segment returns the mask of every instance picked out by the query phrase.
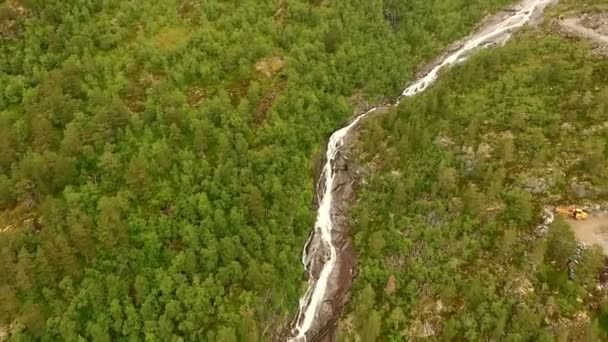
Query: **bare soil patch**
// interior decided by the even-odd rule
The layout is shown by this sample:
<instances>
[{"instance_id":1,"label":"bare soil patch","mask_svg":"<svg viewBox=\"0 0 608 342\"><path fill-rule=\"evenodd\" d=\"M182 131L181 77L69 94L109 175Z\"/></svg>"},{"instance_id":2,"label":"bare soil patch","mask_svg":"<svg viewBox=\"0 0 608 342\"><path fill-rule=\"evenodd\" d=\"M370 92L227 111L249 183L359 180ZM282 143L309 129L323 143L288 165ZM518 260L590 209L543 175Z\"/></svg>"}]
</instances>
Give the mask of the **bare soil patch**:
<instances>
[{"instance_id":1,"label":"bare soil patch","mask_svg":"<svg viewBox=\"0 0 608 342\"><path fill-rule=\"evenodd\" d=\"M608 255L608 214L604 214L594 217L590 217L586 220L577 221L573 219L565 219L570 225L575 234L577 240L586 245L592 245L596 244L602 247L605 254Z\"/></svg>"},{"instance_id":2,"label":"bare soil patch","mask_svg":"<svg viewBox=\"0 0 608 342\"><path fill-rule=\"evenodd\" d=\"M602 13L587 14L583 14L579 16L571 17L556 21L557 31L571 38L576 38L589 39L598 47L599 51L602 55L608 55L608 12L600 12Z\"/></svg>"}]
</instances>

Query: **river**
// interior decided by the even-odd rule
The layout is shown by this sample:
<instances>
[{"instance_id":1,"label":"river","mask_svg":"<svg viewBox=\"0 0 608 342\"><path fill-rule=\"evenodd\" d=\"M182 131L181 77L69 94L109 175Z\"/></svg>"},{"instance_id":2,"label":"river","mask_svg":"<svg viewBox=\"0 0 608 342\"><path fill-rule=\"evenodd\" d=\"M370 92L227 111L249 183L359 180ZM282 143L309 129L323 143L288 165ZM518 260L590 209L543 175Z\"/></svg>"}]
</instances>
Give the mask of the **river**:
<instances>
[{"instance_id":1,"label":"river","mask_svg":"<svg viewBox=\"0 0 608 342\"><path fill-rule=\"evenodd\" d=\"M382 108L398 105L402 98L413 96L422 92L432 85L444 67L462 62L473 52L481 48L504 43L510 38L512 33L534 19L539 18L546 6L555 0L525 0L492 19L473 34L462 41L458 48L440 57L430 70L405 89L393 105L373 108L358 116L346 126L334 132L331 136L327 145L325 162L317 188L318 201L319 205L314 229L304 248L302 262L309 277L308 289L300 300L299 311L294 323L290 342L303 342L312 337L317 336L318 332L334 318L335 314L320 310L324 304L332 299L327 296L333 286L341 286L330 281L340 267L340 257L333 233L336 228L335 216L333 210L336 205L334 195L336 184L336 159L347 136L363 119ZM312 272L315 267L320 268L320 272Z\"/></svg>"}]
</instances>

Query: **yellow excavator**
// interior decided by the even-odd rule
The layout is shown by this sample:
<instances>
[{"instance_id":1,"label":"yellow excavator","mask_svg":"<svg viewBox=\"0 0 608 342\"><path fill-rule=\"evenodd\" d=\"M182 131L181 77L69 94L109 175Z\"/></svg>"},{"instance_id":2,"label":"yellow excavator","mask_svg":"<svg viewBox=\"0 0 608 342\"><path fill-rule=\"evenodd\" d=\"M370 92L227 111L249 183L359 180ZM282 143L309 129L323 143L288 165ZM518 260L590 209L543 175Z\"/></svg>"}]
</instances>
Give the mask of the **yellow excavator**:
<instances>
[{"instance_id":1,"label":"yellow excavator","mask_svg":"<svg viewBox=\"0 0 608 342\"><path fill-rule=\"evenodd\" d=\"M558 214L566 216L572 218L576 220L583 220L587 219L588 215L589 214L582 209L574 206L567 206L569 207L562 206L558 206L555 210Z\"/></svg>"}]
</instances>

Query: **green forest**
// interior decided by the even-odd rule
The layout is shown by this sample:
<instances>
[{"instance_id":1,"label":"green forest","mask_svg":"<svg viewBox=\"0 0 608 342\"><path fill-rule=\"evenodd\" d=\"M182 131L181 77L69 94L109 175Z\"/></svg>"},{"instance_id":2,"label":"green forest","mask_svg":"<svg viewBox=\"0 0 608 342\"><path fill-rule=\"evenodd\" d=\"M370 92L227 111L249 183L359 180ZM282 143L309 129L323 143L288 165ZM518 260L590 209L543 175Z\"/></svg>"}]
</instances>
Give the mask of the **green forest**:
<instances>
[{"instance_id":1,"label":"green forest","mask_svg":"<svg viewBox=\"0 0 608 342\"><path fill-rule=\"evenodd\" d=\"M509 0L323 1L319 0L233 1L162 0L156 1L114 0L9 0L0 2L0 318L0 326L9 328L11 341L77 341L246 341L267 340L292 318L306 283L299 255L314 222L314 170L328 135L347 120L358 107L398 94L420 65L440 52L449 43L467 34L483 16L504 6Z\"/></svg>"},{"instance_id":2,"label":"green forest","mask_svg":"<svg viewBox=\"0 0 608 342\"><path fill-rule=\"evenodd\" d=\"M543 205L578 200L570 185L576 181L600 189L608 188L608 129L600 128L608 118L608 60L591 54L591 44L566 39L545 29L529 30L502 47L481 52L467 62L444 73L435 85L424 94L403 101L398 108L385 115L367 121L359 137L356 149L360 164L366 166L370 175L360 191L358 201L351 209L354 238L359 256L359 274L354 283L353 298L341 323L341 341L381 341L432 340L455 341L608 341L608 296L596 289L599 271L605 266L605 257L599 247L587 248L578 256L579 263L572 271L570 261L577 257L577 244L569 227L562 219L556 219L545 236L538 238L535 228ZM536 193L527 188L527 179L543 178L546 186ZM606 191L598 191L585 199L602 202L607 200ZM572 4L564 3L562 8L573 8Z\"/></svg>"},{"instance_id":3,"label":"green forest","mask_svg":"<svg viewBox=\"0 0 608 342\"><path fill-rule=\"evenodd\" d=\"M0 0L0 329L10 341L271 341L291 322L307 284L300 254L314 224L315 179L328 136L364 107L394 99L423 65L475 28L484 17L510 4L513 0ZM445 73L429 92L403 102L399 108L364 122L357 146L357 163L369 167L369 175L350 211L360 270L338 332L340 341L399 341L415 339L427 324L433 327L432 340L591 341L608 339L608 305L591 286L604 260L597 249L585 250L572 278L567 263L577 251L571 231L558 219L542 239L532 237L541 206L559 194L568 199L573 176L597 187L608 187L608 132L600 130L587 135L576 134L608 119L608 61L592 56L589 44L566 39L541 29L525 31L505 47L488 50ZM521 184L521 174L553 176L548 192L531 196ZM579 1L564 0L550 15L579 8Z\"/></svg>"}]
</instances>

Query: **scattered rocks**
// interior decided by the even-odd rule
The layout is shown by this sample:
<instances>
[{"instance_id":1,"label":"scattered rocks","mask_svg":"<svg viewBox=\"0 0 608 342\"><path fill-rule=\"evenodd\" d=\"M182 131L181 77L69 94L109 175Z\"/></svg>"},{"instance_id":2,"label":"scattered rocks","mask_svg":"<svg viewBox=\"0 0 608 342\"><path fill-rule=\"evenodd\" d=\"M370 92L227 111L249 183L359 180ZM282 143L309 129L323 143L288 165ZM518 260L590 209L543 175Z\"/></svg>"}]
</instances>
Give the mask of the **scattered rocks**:
<instances>
[{"instance_id":1,"label":"scattered rocks","mask_svg":"<svg viewBox=\"0 0 608 342\"><path fill-rule=\"evenodd\" d=\"M277 56L274 56L263 59L259 61L255 64L255 69L259 72L270 78L283 69L286 63L282 58Z\"/></svg>"},{"instance_id":2,"label":"scattered rocks","mask_svg":"<svg viewBox=\"0 0 608 342\"><path fill-rule=\"evenodd\" d=\"M545 193L548 189L549 185L548 187L547 181L543 178L530 178L532 179L525 180L523 183L523 187L527 190L533 194L537 194L536 195Z\"/></svg>"},{"instance_id":3,"label":"scattered rocks","mask_svg":"<svg viewBox=\"0 0 608 342\"><path fill-rule=\"evenodd\" d=\"M475 156L475 154L472 147L468 146L463 146L462 153L462 157L464 160L465 172L468 173L472 171L477 162Z\"/></svg>"},{"instance_id":4,"label":"scattered rocks","mask_svg":"<svg viewBox=\"0 0 608 342\"><path fill-rule=\"evenodd\" d=\"M476 156L477 159L482 160L486 160L491 158L492 153L494 149L488 144L484 142L480 143L477 149Z\"/></svg>"},{"instance_id":5,"label":"scattered rocks","mask_svg":"<svg viewBox=\"0 0 608 342\"><path fill-rule=\"evenodd\" d=\"M591 29L604 36L608 36L608 13L602 12L603 13L587 14L583 14L581 17L580 23L584 26Z\"/></svg>"},{"instance_id":6,"label":"scattered rocks","mask_svg":"<svg viewBox=\"0 0 608 342\"><path fill-rule=\"evenodd\" d=\"M442 301L441 300L437 300L436 305L436 309L438 313L443 313L441 312L445 311L445 307Z\"/></svg>"},{"instance_id":7,"label":"scattered rocks","mask_svg":"<svg viewBox=\"0 0 608 342\"><path fill-rule=\"evenodd\" d=\"M436 334L435 330L432 325L428 322L425 322L422 326L420 331L418 332L417 336L421 338L425 338L428 337L433 336Z\"/></svg>"},{"instance_id":8,"label":"scattered rocks","mask_svg":"<svg viewBox=\"0 0 608 342\"><path fill-rule=\"evenodd\" d=\"M595 195L597 191L596 190L591 183L584 181L578 181L577 179L573 179L570 186L571 191L574 196L579 199L582 199Z\"/></svg>"},{"instance_id":9,"label":"scattered rocks","mask_svg":"<svg viewBox=\"0 0 608 342\"><path fill-rule=\"evenodd\" d=\"M560 127L563 132L563 133L570 134L568 133L573 133L576 129L571 123L565 122Z\"/></svg>"},{"instance_id":10,"label":"scattered rocks","mask_svg":"<svg viewBox=\"0 0 608 342\"><path fill-rule=\"evenodd\" d=\"M589 215L595 216L605 212L608 208L604 205L597 203L593 203L595 204L589 204L581 206L581 208L585 210Z\"/></svg>"},{"instance_id":11,"label":"scattered rocks","mask_svg":"<svg viewBox=\"0 0 608 342\"><path fill-rule=\"evenodd\" d=\"M370 107L370 104L365 97L363 91L358 91L347 99L348 104L350 104L354 109L354 113L355 115L359 113L361 113L365 111L365 109Z\"/></svg>"},{"instance_id":12,"label":"scattered rocks","mask_svg":"<svg viewBox=\"0 0 608 342\"><path fill-rule=\"evenodd\" d=\"M535 229L536 234L538 237L542 237L546 235L549 229L549 227L553 222L555 218L555 207L551 206L545 206L542 211L541 214L542 223L538 225Z\"/></svg>"},{"instance_id":13,"label":"scattered rocks","mask_svg":"<svg viewBox=\"0 0 608 342\"><path fill-rule=\"evenodd\" d=\"M452 146L456 144L455 143L450 137L442 135L438 135L434 141L434 144L441 147L447 148Z\"/></svg>"},{"instance_id":14,"label":"scattered rocks","mask_svg":"<svg viewBox=\"0 0 608 342\"><path fill-rule=\"evenodd\" d=\"M420 338L426 338L437 335L435 329L431 323L427 321L428 322L423 322L419 320L415 320L411 325L409 330L409 334L413 339Z\"/></svg>"},{"instance_id":15,"label":"scattered rocks","mask_svg":"<svg viewBox=\"0 0 608 342\"><path fill-rule=\"evenodd\" d=\"M590 39L596 46L594 53L603 56L608 56L608 13L602 12L603 13L583 14L578 17L572 17L559 20L554 20L551 25L553 30L569 38L577 38Z\"/></svg>"},{"instance_id":16,"label":"scattered rocks","mask_svg":"<svg viewBox=\"0 0 608 342\"><path fill-rule=\"evenodd\" d=\"M487 160L491 158L494 151L494 148L486 142L483 142L478 145L476 149L471 146L462 146L460 158L464 161L465 170L467 173L472 171L477 164L482 161ZM435 144L438 143L436 138Z\"/></svg>"},{"instance_id":17,"label":"scattered rocks","mask_svg":"<svg viewBox=\"0 0 608 342\"><path fill-rule=\"evenodd\" d=\"M205 94L203 90L199 88L196 87L191 89L188 95L187 101L190 106L193 107L198 107L202 101L205 96Z\"/></svg>"},{"instance_id":18,"label":"scattered rocks","mask_svg":"<svg viewBox=\"0 0 608 342\"><path fill-rule=\"evenodd\" d=\"M574 280L576 275L575 272L576 272L576 268L582 258L582 255L585 249L586 249L586 245L582 243L578 242L575 254L568 262L567 267L568 265L568 275L570 280Z\"/></svg>"},{"instance_id":19,"label":"scattered rocks","mask_svg":"<svg viewBox=\"0 0 608 342\"><path fill-rule=\"evenodd\" d=\"M559 200L562 196L561 187L556 185L561 184L567 176L563 170L562 167L553 163L554 164L549 164L545 167L540 169L527 169L521 172L521 174L518 178L517 184L518 186L535 195L542 195L545 200L555 197ZM548 201L545 203L552 203L554 202ZM560 189L559 192L555 193L558 189Z\"/></svg>"},{"instance_id":20,"label":"scattered rocks","mask_svg":"<svg viewBox=\"0 0 608 342\"><path fill-rule=\"evenodd\" d=\"M13 335L21 331L25 328L22 324L17 321L15 321L7 325L3 326L0 325L0 341L4 341L8 340L11 336L9 335Z\"/></svg>"},{"instance_id":21,"label":"scattered rocks","mask_svg":"<svg viewBox=\"0 0 608 342\"><path fill-rule=\"evenodd\" d=\"M583 135L588 136L594 135L603 131L608 130L608 121L601 124L592 126L586 129L582 132Z\"/></svg>"},{"instance_id":22,"label":"scattered rocks","mask_svg":"<svg viewBox=\"0 0 608 342\"><path fill-rule=\"evenodd\" d=\"M534 293L534 287L530 281L527 277L520 277L516 279L515 284L515 292L518 296L522 300L529 295L533 293Z\"/></svg>"}]
</instances>

